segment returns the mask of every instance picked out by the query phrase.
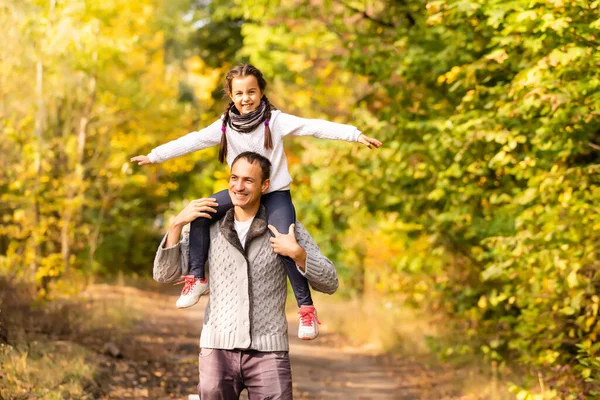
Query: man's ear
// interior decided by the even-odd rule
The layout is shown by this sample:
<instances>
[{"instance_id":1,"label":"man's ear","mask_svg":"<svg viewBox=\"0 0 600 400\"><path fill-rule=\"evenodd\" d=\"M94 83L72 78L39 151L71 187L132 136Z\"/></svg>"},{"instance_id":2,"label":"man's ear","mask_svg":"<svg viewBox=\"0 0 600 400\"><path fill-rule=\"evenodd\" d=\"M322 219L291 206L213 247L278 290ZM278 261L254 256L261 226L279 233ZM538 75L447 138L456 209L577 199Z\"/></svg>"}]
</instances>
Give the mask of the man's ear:
<instances>
[{"instance_id":1,"label":"man's ear","mask_svg":"<svg viewBox=\"0 0 600 400\"><path fill-rule=\"evenodd\" d=\"M266 179L262 184L261 189L261 193L265 194L270 185L270 179Z\"/></svg>"}]
</instances>

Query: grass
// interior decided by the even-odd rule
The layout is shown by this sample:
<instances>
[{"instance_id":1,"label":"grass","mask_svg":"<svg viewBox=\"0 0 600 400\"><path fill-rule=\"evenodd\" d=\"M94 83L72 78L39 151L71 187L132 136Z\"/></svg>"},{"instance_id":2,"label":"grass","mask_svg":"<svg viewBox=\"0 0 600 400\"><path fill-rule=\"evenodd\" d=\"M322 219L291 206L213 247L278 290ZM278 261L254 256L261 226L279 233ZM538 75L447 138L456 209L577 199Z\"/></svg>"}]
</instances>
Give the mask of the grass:
<instances>
[{"instance_id":1,"label":"grass","mask_svg":"<svg viewBox=\"0 0 600 400\"><path fill-rule=\"evenodd\" d=\"M90 291L54 292L52 301L41 302L27 286L10 285L0 277L0 399L80 399L97 398L98 386L96 379L97 370L94 365L98 351L102 351L102 343L122 338L132 326L144 316L144 310L135 307L133 291L138 290L133 288L121 288L117 290L108 285L94 285ZM93 344L83 344L90 338L97 341Z\"/></svg>"},{"instance_id":2,"label":"grass","mask_svg":"<svg viewBox=\"0 0 600 400\"><path fill-rule=\"evenodd\" d=\"M93 381L95 370L89 361L93 356L84 348L76 344L64 341L35 341L16 345L0 344L0 397L10 399L58 399L73 398L84 399L93 398L91 394L86 394L88 385Z\"/></svg>"}]
</instances>

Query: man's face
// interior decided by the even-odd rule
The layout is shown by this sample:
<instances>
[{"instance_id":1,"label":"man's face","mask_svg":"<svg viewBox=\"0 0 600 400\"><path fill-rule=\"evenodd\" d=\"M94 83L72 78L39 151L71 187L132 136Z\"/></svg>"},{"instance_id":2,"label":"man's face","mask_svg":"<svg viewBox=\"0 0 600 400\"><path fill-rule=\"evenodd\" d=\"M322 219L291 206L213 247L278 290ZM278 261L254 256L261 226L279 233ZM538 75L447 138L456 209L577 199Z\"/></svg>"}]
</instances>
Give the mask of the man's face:
<instances>
[{"instance_id":1,"label":"man's face","mask_svg":"<svg viewBox=\"0 0 600 400\"><path fill-rule=\"evenodd\" d=\"M268 188L269 184L269 179L262 183L262 171L258 163L254 163L250 164L247 160L242 158L233 165L229 182L229 194L232 200L233 205L245 209L251 209L258 206L260 202L261 196Z\"/></svg>"}]
</instances>

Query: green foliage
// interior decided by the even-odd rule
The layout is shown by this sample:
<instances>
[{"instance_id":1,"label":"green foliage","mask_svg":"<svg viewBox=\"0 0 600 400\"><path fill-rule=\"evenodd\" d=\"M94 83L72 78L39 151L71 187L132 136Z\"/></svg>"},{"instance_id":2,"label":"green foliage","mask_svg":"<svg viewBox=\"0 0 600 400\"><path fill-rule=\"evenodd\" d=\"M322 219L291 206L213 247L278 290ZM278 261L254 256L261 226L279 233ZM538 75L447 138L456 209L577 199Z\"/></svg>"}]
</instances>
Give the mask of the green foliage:
<instances>
[{"instance_id":1,"label":"green foliage","mask_svg":"<svg viewBox=\"0 0 600 400\"><path fill-rule=\"evenodd\" d=\"M384 149L370 153L331 143L302 142L288 147L299 156L290 158L298 186L293 195L301 216L340 269L345 284L359 291L402 291L418 304L444 310L455 317L469 340L480 342L482 350L495 360L516 360L535 371L544 371L543 379L555 384L557 397L587 379L586 391L599 390L593 378L599 371L589 350L578 350L577 345L597 343L599 227L597 210L600 203L597 172L600 159L598 72L599 2L462 1L335 3L319 3L289 0L272 9L268 1L257 4L237 1L234 13L250 20L244 26L244 54L275 78L274 100L286 111L350 122L386 143ZM568 367L574 380L558 379Z\"/></svg>"},{"instance_id":2,"label":"green foliage","mask_svg":"<svg viewBox=\"0 0 600 400\"><path fill-rule=\"evenodd\" d=\"M180 20L190 7L189 1L178 1L165 4L151 0L133 3L115 0L107 2L85 1L0 3L0 17L10 39L2 42L2 53L10 55L1 60L0 108L1 152L7 156L0 160L1 217L0 266L5 273L27 279L34 277L45 295L49 281L71 271L82 271L87 274L114 273L120 270L148 271L148 255L153 253L159 234L155 221L169 206L169 197L199 185L189 175L198 169L192 161L182 160L137 174L129 163L130 156L143 153L169 137L173 138L193 129L199 111L203 112L202 121L211 120L210 104L193 104L180 102L179 84L186 74L196 77L211 71L194 64L189 72L183 64L185 55L166 64L167 52L177 40L186 41L193 28Z\"/></svg>"},{"instance_id":3,"label":"green foliage","mask_svg":"<svg viewBox=\"0 0 600 400\"><path fill-rule=\"evenodd\" d=\"M344 2L288 0L190 2L68 1L54 6L31 0L17 4L0 2L0 20L7 27L0 51L11 55L0 60L0 182L0 270L19 276L36 276L41 286L72 268L95 273L113 273L123 268L142 273L149 265L156 243L171 214L182 207L182 199L207 195L222 187L225 176L214 149L142 170L128 164L128 158L213 121L223 107L220 79L233 62L250 60L267 74L269 99L285 112L353 124L386 144L376 152L351 144L292 138L286 145L297 212L327 255L336 262L346 294L382 293L401 294L416 306L452 316L468 341L476 344L490 361L519 361L549 388L543 395L523 387L513 389L522 398L565 396L581 386L586 395L599 390L598 342L600 207L600 98L598 1L485 1L481 0Z\"/></svg>"}]
</instances>

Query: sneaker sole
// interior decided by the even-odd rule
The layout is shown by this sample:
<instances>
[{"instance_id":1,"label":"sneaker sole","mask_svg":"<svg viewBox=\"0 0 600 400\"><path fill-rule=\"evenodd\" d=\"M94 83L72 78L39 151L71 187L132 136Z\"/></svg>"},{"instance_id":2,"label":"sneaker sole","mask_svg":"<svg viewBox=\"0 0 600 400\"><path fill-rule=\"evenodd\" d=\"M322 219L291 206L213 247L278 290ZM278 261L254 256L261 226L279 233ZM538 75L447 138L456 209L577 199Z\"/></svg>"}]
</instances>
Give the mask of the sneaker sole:
<instances>
[{"instance_id":1,"label":"sneaker sole","mask_svg":"<svg viewBox=\"0 0 600 400\"><path fill-rule=\"evenodd\" d=\"M306 337L302 337L299 339L304 340L314 340L320 335L318 334L313 338Z\"/></svg>"},{"instance_id":2,"label":"sneaker sole","mask_svg":"<svg viewBox=\"0 0 600 400\"><path fill-rule=\"evenodd\" d=\"M176 304L176 308L181 309L186 309L192 307L198 303L199 301L198 299L198 301L190 305L186 306L177 306Z\"/></svg>"}]
</instances>

